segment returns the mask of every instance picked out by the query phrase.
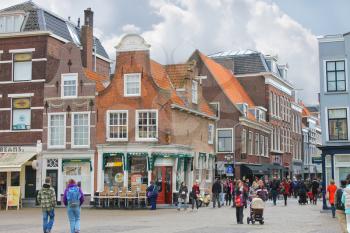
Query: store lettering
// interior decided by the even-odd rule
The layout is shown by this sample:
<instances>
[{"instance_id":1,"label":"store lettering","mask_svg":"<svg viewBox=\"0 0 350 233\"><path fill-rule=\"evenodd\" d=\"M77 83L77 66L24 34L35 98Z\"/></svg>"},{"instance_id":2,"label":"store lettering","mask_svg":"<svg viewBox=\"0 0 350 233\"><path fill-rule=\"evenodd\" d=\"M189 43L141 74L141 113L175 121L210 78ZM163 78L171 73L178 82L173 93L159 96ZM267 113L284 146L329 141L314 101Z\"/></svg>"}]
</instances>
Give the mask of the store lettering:
<instances>
[{"instance_id":1,"label":"store lettering","mask_svg":"<svg viewBox=\"0 0 350 233\"><path fill-rule=\"evenodd\" d=\"M22 146L0 146L0 153L13 153L24 152L24 148L23 150Z\"/></svg>"}]
</instances>

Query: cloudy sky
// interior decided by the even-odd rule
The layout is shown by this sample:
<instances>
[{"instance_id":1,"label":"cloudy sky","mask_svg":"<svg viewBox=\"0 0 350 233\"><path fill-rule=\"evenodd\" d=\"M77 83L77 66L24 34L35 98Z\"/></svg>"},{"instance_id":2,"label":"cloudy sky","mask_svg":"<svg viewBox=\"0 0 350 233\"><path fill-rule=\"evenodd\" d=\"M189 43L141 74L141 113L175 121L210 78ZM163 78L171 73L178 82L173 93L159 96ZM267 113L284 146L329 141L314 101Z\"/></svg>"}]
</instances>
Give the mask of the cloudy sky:
<instances>
[{"instance_id":1,"label":"cloudy sky","mask_svg":"<svg viewBox=\"0 0 350 233\"><path fill-rule=\"evenodd\" d=\"M137 32L143 35L152 46L151 57L164 64L185 61L194 50L198 49L207 54L227 50L238 50L251 49L260 51L266 54L277 55L281 63L289 63L289 78L299 90L299 96L308 104L316 103L319 88L318 81L318 66L317 41L316 36L320 35L344 33L350 31L350 15L348 11L350 7L350 0L207 0L73 0L33 0L38 4L65 18L71 17L71 21L76 21L78 17L83 18L83 10L91 6L95 13L95 32L102 41L112 59L115 57L114 48L122 35L128 32ZM23 2L23 0L14 0L8 1L0 0L0 9L13 4Z\"/></svg>"}]
</instances>

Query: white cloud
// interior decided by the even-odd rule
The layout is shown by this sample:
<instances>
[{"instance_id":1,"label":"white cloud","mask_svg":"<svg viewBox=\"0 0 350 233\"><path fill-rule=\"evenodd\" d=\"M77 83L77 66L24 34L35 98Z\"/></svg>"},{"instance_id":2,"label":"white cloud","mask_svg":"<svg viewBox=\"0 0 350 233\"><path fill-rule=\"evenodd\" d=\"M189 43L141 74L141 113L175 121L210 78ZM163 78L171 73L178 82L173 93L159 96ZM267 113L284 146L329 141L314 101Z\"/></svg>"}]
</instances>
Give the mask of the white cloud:
<instances>
[{"instance_id":1,"label":"white cloud","mask_svg":"<svg viewBox=\"0 0 350 233\"><path fill-rule=\"evenodd\" d=\"M152 46L152 56L161 62L166 63L180 62L186 60L193 50L198 49L206 53L211 53L224 50L254 49L267 54L278 55L280 62L289 64L289 78L295 85L296 89L303 89L300 93L306 103L315 103L319 88L318 81L318 64L317 41L314 35L279 9L277 5L260 0L219 0L215 1L209 0L179 0L175 2L160 0L152 0L151 5L155 11L162 19L158 24L153 25L152 30L147 31L142 34Z\"/></svg>"},{"instance_id":2,"label":"white cloud","mask_svg":"<svg viewBox=\"0 0 350 233\"><path fill-rule=\"evenodd\" d=\"M140 32L140 28L136 26L133 24L127 24L122 27L122 31L127 34L128 33L138 33Z\"/></svg>"}]
</instances>

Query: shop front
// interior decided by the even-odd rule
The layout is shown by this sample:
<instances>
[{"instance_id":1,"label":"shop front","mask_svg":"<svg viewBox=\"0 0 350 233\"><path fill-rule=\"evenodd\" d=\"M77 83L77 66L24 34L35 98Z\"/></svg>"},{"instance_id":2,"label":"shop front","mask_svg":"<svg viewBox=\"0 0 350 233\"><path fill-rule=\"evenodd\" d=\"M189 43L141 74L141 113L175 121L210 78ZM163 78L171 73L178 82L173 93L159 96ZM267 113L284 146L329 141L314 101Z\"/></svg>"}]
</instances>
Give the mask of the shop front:
<instances>
[{"instance_id":1,"label":"shop front","mask_svg":"<svg viewBox=\"0 0 350 233\"><path fill-rule=\"evenodd\" d=\"M82 189L87 200L92 200L94 183L94 168L93 170L94 157L93 153L77 153L65 154L57 152L52 152L48 153L43 153L43 157L41 161L40 161L42 169L41 180L41 184L43 184L46 177L51 177L52 187L55 189L57 197L57 201L61 202L63 197L64 191L67 186L70 179L74 179Z\"/></svg>"}]
</instances>

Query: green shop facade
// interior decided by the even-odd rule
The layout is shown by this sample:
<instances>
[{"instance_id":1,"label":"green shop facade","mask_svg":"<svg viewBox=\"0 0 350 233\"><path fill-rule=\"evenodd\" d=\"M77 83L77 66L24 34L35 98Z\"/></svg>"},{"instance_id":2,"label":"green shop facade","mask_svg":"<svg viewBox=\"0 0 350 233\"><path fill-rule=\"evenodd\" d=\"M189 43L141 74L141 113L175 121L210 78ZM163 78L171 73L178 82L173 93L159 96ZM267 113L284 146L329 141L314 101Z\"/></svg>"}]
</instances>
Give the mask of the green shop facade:
<instances>
[{"instance_id":1,"label":"green shop facade","mask_svg":"<svg viewBox=\"0 0 350 233\"><path fill-rule=\"evenodd\" d=\"M190 147L177 145L157 146L148 147L142 146L129 146L125 147L119 146L98 146L97 191L100 192L106 189L113 190L117 187L120 189L125 186L130 190L131 186L139 186L142 184L149 185L152 180L158 187L159 193L157 202L161 204L171 204L176 200L181 182L185 182L189 188L192 186L196 175L194 173L199 166L198 161L204 159L207 163L210 159L214 162L214 156L203 152L197 153L192 151ZM212 164L211 169L214 169Z\"/></svg>"}]
</instances>

